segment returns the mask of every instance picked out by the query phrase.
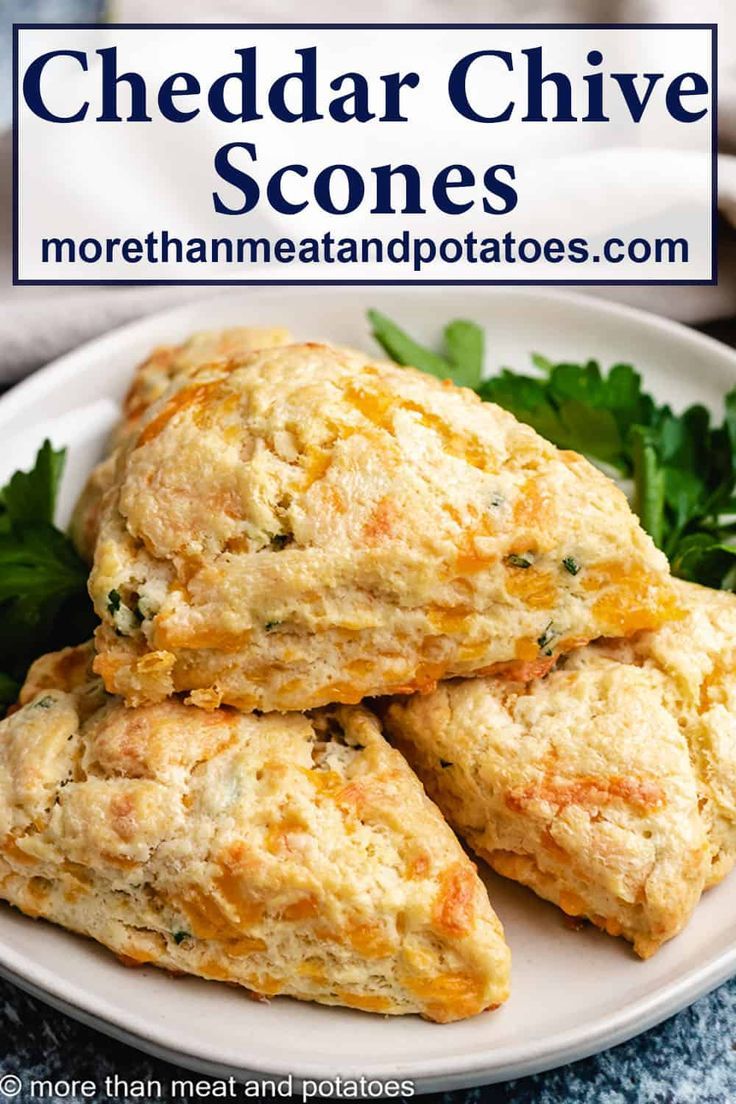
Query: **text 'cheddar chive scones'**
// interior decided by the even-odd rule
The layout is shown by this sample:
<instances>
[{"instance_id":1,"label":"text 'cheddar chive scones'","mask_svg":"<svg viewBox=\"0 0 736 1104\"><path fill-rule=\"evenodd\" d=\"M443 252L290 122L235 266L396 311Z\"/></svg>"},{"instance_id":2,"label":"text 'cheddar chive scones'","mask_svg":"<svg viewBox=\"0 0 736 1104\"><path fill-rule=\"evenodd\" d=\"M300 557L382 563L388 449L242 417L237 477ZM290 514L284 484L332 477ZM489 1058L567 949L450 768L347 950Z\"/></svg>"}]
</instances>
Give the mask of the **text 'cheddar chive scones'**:
<instances>
[{"instance_id":1,"label":"text 'cheddar chive scones'","mask_svg":"<svg viewBox=\"0 0 736 1104\"><path fill-rule=\"evenodd\" d=\"M252 716L225 709L209 712L188 708L176 700L131 711L109 696L87 670L92 650L82 646L38 660L21 695L25 705L0 725L0 895L31 915L44 917L97 939L127 960L239 984L261 995L287 994L302 999L390 1014L417 1012L440 1023L472 1015L507 999L510 953L481 881L450 830L400 755L385 743L376 718L362 708L339 708L306 716Z\"/></svg>"},{"instance_id":2,"label":"text 'cheddar chive scones'","mask_svg":"<svg viewBox=\"0 0 736 1104\"><path fill-rule=\"evenodd\" d=\"M96 667L108 688L134 705L188 689L197 705L226 702L244 710L302 710L331 702L356 702L366 695L426 690L443 677L502 669L531 678L552 665L556 656L591 638L657 626L676 612L664 558L642 531L616 486L577 454L560 452L510 415L469 392L410 369L322 345L304 344L253 353L230 365L205 368L173 389L153 407L118 463L114 489L106 499L89 588L101 619Z\"/></svg>"},{"instance_id":3,"label":"text 'cheddar chive scones'","mask_svg":"<svg viewBox=\"0 0 736 1104\"><path fill-rule=\"evenodd\" d=\"M567 657L562 667L528 688L490 679L448 682L429 697L388 705L386 730L417 771L444 813L477 853L502 874L524 883L571 915L587 917L613 935L624 934L643 958L684 927L703 890L727 874L736 856L736 596L677 581L677 598L687 617L656 632L643 633L633 640L592 644Z\"/></svg>"},{"instance_id":4,"label":"text 'cheddar chive scones'","mask_svg":"<svg viewBox=\"0 0 736 1104\"><path fill-rule=\"evenodd\" d=\"M180 345L158 347L136 369L132 382L124 401L121 421L114 431L110 444L111 450L122 446L134 432L147 409L164 394L171 383L188 375L210 362L227 360L259 348L270 348L286 344L290 339L289 331L281 328L249 327L236 327L222 330L196 333ZM80 554L87 562L91 561L97 536L102 498L112 481L115 469L115 459L111 455L93 469L75 507L70 528L70 534Z\"/></svg>"}]
</instances>

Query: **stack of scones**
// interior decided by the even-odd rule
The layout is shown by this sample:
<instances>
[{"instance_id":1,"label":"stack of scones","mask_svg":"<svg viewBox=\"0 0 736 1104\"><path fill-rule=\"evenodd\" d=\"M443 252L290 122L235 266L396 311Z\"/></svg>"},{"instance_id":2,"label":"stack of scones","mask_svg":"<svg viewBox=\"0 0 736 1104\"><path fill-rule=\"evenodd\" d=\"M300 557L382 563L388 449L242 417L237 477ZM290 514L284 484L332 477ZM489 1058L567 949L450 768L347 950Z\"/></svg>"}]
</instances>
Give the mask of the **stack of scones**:
<instances>
[{"instance_id":1,"label":"stack of scones","mask_svg":"<svg viewBox=\"0 0 736 1104\"><path fill-rule=\"evenodd\" d=\"M72 520L73 539L91 564L89 588L100 623L94 642L43 657L32 666L16 708L0 725L0 895L18 908L99 940L124 960L234 983L263 998L279 994L383 1014L417 1013L436 1022L454 1021L500 1005L509 995L510 953L483 883L455 834L494 869L649 955L685 926L703 890L725 876L736 856L736 597L676 581L616 486L578 454L558 450L505 411L450 383L348 349L293 341L285 330L240 329L197 335L181 346L159 349L137 370L109 455L91 475Z\"/></svg>"}]
</instances>

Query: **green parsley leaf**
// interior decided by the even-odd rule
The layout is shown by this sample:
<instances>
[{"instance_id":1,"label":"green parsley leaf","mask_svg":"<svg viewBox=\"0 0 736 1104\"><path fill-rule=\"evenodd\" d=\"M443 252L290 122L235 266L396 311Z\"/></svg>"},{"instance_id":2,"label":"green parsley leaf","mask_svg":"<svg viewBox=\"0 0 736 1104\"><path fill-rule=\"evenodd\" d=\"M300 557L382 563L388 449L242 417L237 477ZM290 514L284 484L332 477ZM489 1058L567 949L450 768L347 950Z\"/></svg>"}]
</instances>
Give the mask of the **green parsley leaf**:
<instances>
[{"instance_id":1,"label":"green parsley leaf","mask_svg":"<svg viewBox=\"0 0 736 1104\"><path fill-rule=\"evenodd\" d=\"M557 365L536 355L534 362L547 378L528 376L506 369L498 375L482 382L477 391L483 399L497 403L531 426L561 448L573 449L617 470L621 475L631 476L633 463L629 438L631 427L636 424L649 425L655 404L641 389L641 378L630 365L616 364L606 376L594 360L583 364L561 363Z\"/></svg>"},{"instance_id":2,"label":"green parsley leaf","mask_svg":"<svg viewBox=\"0 0 736 1104\"><path fill-rule=\"evenodd\" d=\"M386 316L376 310L369 310L368 315L374 338L391 358L400 364L413 366L441 379L449 379L460 386L475 388L480 384L484 355L484 337L482 329L474 323L463 320L454 320L443 331L445 355L438 354L418 343Z\"/></svg>"},{"instance_id":3,"label":"green parsley leaf","mask_svg":"<svg viewBox=\"0 0 736 1104\"><path fill-rule=\"evenodd\" d=\"M87 590L88 569L77 553L68 537L54 526L53 519L66 450L54 451L47 440L38 452L34 466L29 472L16 472L0 491L0 624L0 704L13 701L30 663L41 654L87 639L94 629L95 620Z\"/></svg>"},{"instance_id":4,"label":"green parsley leaf","mask_svg":"<svg viewBox=\"0 0 736 1104\"><path fill-rule=\"evenodd\" d=\"M474 323L462 320L457 320L450 323L443 331L448 359L452 367L451 379L458 385L473 388L477 387L481 381L484 358L484 337L482 329Z\"/></svg>"},{"instance_id":5,"label":"green parsley leaf","mask_svg":"<svg viewBox=\"0 0 736 1104\"><path fill-rule=\"evenodd\" d=\"M658 547L662 547L664 530L665 478L651 433L643 427L635 426L632 430L632 452L635 492L634 507L643 525Z\"/></svg>"},{"instance_id":6,"label":"green parsley leaf","mask_svg":"<svg viewBox=\"0 0 736 1104\"><path fill-rule=\"evenodd\" d=\"M0 490L0 513L5 515L10 525L21 522L44 522L53 523L58 489L63 471L66 457L66 450L54 450L48 438L43 444L37 455L34 467L28 472L16 471L6 486Z\"/></svg>"},{"instance_id":7,"label":"green parsley leaf","mask_svg":"<svg viewBox=\"0 0 736 1104\"><path fill-rule=\"evenodd\" d=\"M0 672L0 715L2 712L2 707L12 704L17 700L20 686L18 682L5 672Z\"/></svg>"},{"instance_id":8,"label":"green parsley leaf","mask_svg":"<svg viewBox=\"0 0 736 1104\"><path fill-rule=\"evenodd\" d=\"M59 601L78 590L81 582L86 584L87 569L64 534L46 522L24 522L14 526L10 532L0 535L0 603L22 596L24 600L40 603L50 600Z\"/></svg>"}]
</instances>

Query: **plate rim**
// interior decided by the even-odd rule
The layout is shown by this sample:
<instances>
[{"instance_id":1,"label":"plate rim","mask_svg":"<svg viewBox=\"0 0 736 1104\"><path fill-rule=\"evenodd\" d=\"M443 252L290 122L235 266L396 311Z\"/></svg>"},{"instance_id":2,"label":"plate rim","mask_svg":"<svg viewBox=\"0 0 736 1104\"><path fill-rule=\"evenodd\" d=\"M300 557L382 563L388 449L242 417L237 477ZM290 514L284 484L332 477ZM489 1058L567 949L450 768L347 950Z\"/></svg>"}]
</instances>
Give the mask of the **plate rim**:
<instances>
[{"instance_id":1,"label":"plate rim","mask_svg":"<svg viewBox=\"0 0 736 1104\"><path fill-rule=\"evenodd\" d=\"M216 304L243 299L244 294L253 299L274 297L274 288L259 285L244 292L242 288L190 299L179 305L150 313L119 325L77 346L12 384L0 398L0 421L34 398L37 391L42 391L48 379L58 376L60 381L74 374L76 360L93 352L99 352L121 340L143 332L151 325L187 319L188 312L198 310L207 303ZM494 298L539 299L549 303L562 302L615 318L621 318L675 337L694 347L703 349L736 367L736 350L682 322L639 308L580 291L557 290L544 287L482 286L463 289L470 301L482 295ZM331 288L331 298L354 298L361 289L353 285ZM445 286L422 287L422 297L439 298L448 293ZM323 289L319 287L299 288L301 298L323 298ZM398 289L397 298L413 291L411 287Z\"/></svg>"},{"instance_id":2,"label":"plate rim","mask_svg":"<svg viewBox=\"0 0 736 1104\"><path fill-rule=\"evenodd\" d=\"M664 981L649 993L582 1028L579 1024L531 1043L523 1040L499 1054L485 1056L480 1053L408 1058L362 1059L359 1072L348 1061L345 1074L339 1071L339 1059L320 1054L310 1061L300 1058L298 1070L291 1068L289 1056L270 1057L260 1064L257 1055L249 1055L248 1066L234 1066L207 1040L195 1051L173 1038L173 1030L158 1020L133 1011L118 1011L112 1000L73 984L11 947L0 944L0 973L34 996L78 1020L157 1057L216 1077L224 1073L243 1079L292 1076L296 1086L304 1079L331 1080L338 1076L363 1076L383 1080L400 1077L414 1081L418 1090L460 1088L496 1082L548 1070L614 1046L661 1022L736 974L736 946L728 947L700 965L691 967L674 980ZM51 381L57 386L76 375L79 359L104 358L105 350L157 326L184 324L189 314L207 306L250 299L256 308L260 297L272 298L275 290L265 287L202 296L130 321L84 343L14 385L0 400L0 425L5 425L43 395ZM481 287L467 290L468 308L480 297L526 299L552 304L560 302L597 315L621 320L671 337L694 352L701 351L733 369L736 383L736 350L679 322L631 306L584 293L544 288ZM331 297L355 299L362 291L358 287L331 288ZM445 287L422 287L421 298L439 298L448 293ZM322 288L302 288L299 297L323 298ZM417 292L417 288L400 288L396 298Z\"/></svg>"},{"instance_id":3,"label":"plate rim","mask_svg":"<svg viewBox=\"0 0 736 1104\"><path fill-rule=\"evenodd\" d=\"M149 1029L150 1021L128 1013L117 1014L112 1003L80 991L81 1001L73 999L74 992L62 993L60 980L51 970L22 961L14 966L12 949L0 945L0 974L37 998L82 1023L154 1056L217 1077L232 1075L240 1080L285 1079L291 1076L297 1088L305 1080L334 1081L337 1077L384 1081L400 1078L414 1082L417 1091L449 1090L496 1083L554 1069L618 1045L659 1024L723 983L736 972L736 946L727 948L704 966L692 968L676 981L662 984L649 995L594 1022L584 1035L577 1026L542 1039L532 1052L524 1041L504 1053L501 1061L491 1062L479 1055L450 1059L446 1057L378 1061L340 1068L335 1059L321 1057L310 1063L301 1062L299 1071L290 1066L288 1057L265 1064L234 1065L212 1051L197 1053L175 1041L167 1028L156 1022L154 1032ZM80 940L88 937L66 932Z\"/></svg>"}]
</instances>

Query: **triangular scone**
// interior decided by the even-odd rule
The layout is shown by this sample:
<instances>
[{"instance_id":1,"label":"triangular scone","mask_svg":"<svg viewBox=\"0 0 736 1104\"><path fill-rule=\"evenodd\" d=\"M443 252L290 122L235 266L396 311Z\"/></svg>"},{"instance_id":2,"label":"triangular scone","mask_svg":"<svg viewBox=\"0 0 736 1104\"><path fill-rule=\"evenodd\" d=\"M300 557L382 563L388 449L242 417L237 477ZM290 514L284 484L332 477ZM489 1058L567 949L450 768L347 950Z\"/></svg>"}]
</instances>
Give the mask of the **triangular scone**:
<instances>
[{"instance_id":1,"label":"triangular scone","mask_svg":"<svg viewBox=\"0 0 736 1104\"><path fill-rule=\"evenodd\" d=\"M124 400L121 420L114 430L110 442L110 452L125 444L137 427L148 408L161 397L172 383L214 361L225 361L256 349L276 347L287 343L291 339L288 331L282 328L250 327L235 327L222 330L196 333L181 344L157 347L136 369L131 384ZM111 484L115 469L114 457L110 456L97 465L91 474L74 509L69 533L85 562L91 562L97 537L102 497Z\"/></svg>"},{"instance_id":2,"label":"triangular scone","mask_svg":"<svg viewBox=\"0 0 736 1104\"><path fill-rule=\"evenodd\" d=\"M524 883L574 916L585 916L609 932L626 936L644 958L684 927L704 888L721 879L736 859L736 596L676 581L678 602L687 613L685 619L627 641L594 643L568 656L558 670L528 688L492 678L447 682L431 695L389 704L385 719L387 733L419 773L432 797L472 848L500 873Z\"/></svg>"},{"instance_id":3,"label":"triangular scone","mask_svg":"<svg viewBox=\"0 0 736 1104\"><path fill-rule=\"evenodd\" d=\"M111 692L122 694L130 704L162 699L174 691L196 690L247 711L305 709L333 702L356 702L366 695L428 689L440 678L506 668L527 678L543 673L559 655L591 638L657 626L676 613L665 559L645 535L616 486L577 454L561 452L499 408L462 389L419 372L323 345L305 344L254 353L225 369L205 368L155 404L119 463L114 490L107 496L90 587L100 618L97 669Z\"/></svg>"},{"instance_id":4,"label":"triangular scone","mask_svg":"<svg viewBox=\"0 0 736 1104\"><path fill-rule=\"evenodd\" d=\"M208 712L173 701L132 710L105 694L100 681L85 672L92 649L80 648L45 657L36 664L21 697L27 704L0 725L0 895L31 915L43 917L99 940L125 959L239 984L268 997L277 994L382 1013L417 1013L440 1022L471 1016L506 999L509 985L509 951L481 880L451 831L401 756L384 741L376 717L359 707L284 716L248 716L226 708Z\"/></svg>"}]
</instances>

